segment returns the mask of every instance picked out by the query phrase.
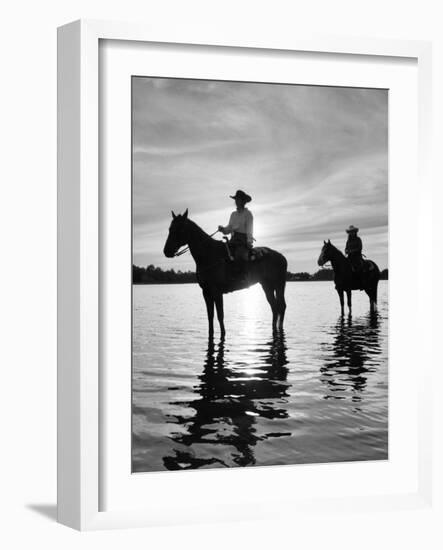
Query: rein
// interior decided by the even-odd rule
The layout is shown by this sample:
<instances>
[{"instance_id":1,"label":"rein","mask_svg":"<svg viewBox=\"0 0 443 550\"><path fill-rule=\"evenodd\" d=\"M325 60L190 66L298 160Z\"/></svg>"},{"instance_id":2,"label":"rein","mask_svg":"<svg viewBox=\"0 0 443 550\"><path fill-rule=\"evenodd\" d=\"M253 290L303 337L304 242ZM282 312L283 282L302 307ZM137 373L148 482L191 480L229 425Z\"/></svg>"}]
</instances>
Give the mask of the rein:
<instances>
[{"instance_id":1,"label":"rein","mask_svg":"<svg viewBox=\"0 0 443 550\"><path fill-rule=\"evenodd\" d=\"M181 256L183 254L189 251L189 245L182 249L182 250L175 253L174 256L175 257ZM210 235L209 236L209 237L213 237L219 230L218 229Z\"/></svg>"}]
</instances>

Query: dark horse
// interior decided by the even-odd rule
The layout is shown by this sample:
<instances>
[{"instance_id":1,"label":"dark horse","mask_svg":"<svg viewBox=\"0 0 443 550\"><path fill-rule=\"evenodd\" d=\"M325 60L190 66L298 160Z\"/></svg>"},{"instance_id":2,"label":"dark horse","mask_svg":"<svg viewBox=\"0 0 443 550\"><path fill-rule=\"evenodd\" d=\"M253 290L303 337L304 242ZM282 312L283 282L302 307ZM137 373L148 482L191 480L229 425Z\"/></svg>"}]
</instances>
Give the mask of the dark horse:
<instances>
[{"instance_id":1,"label":"dark horse","mask_svg":"<svg viewBox=\"0 0 443 550\"><path fill-rule=\"evenodd\" d=\"M347 295L347 303L350 314L352 311L352 290L364 290L368 296L370 301L370 310L375 311L377 302L377 293L378 283L380 279L380 272L378 267L372 260L364 260L364 269L360 279L358 279L352 269L351 264L341 251L339 250L328 240L324 242L318 261L318 265L322 266L330 260L334 273L334 279L335 287L340 298L341 310L342 316L344 313L344 291Z\"/></svg>"},{"instance_id":2,"label":"dark horse","mask_svg":"<svg viewBox=\"0 0 443 550\"><path fill-rule=\"evenodd\" d=\"M216 309L222 338L225 334L223 304L223 294L248 287L257 283L261 284L272 310L272 324L274 329L283 327L284 316L286 307L284 295L287 269L287 262L284 256L277 252L268 248L263 248L261 257L248 262L247 273L243 281L234 281L232 275L232 262L229 260L225 242L213 239L196 224L188 218L188 210L182 215L176 215L172 212L172 220L169 230L169 234L164 247L164 253L166 257L173 258L182 246L188 245L197 267L197 280L202 290L206 305L209 327L209 336L213 335L214 304Z\"/></svg>"}]
</instances>

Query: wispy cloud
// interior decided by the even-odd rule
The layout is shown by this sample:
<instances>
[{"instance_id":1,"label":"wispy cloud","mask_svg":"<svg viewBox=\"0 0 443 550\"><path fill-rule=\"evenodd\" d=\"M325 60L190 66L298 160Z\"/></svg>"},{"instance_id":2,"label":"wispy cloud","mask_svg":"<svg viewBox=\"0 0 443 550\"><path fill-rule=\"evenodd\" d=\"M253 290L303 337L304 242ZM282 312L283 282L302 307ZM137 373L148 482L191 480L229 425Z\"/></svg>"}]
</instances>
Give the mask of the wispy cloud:
<instances>
[{"instance_id":1,"label":"wispy cloud","mask_svg":"<svg viewBox=\"0 0 443 550\"><path fill-rule=\"evenodd\" d=\"M219 223L225 224L234 205L228 195L242 187L254 197L250 207L255 217L255 234L258 244L268 245L280 250L288 257L290 269L314 271L321 244L325 238L334 239L339 247L343 247L346 236L343 230L350 224L359 225L367 254L383 267L387 265L388 183L388 91L382 90L145 78L133 78L134 262L139 265L154 264L169 268L192 269L192 259L185 256L172 262L163 257L162 250L170 220L170 210L182 211L188 207L192 218L208 232L213 232Z\"/></svg>"}]
</instances>

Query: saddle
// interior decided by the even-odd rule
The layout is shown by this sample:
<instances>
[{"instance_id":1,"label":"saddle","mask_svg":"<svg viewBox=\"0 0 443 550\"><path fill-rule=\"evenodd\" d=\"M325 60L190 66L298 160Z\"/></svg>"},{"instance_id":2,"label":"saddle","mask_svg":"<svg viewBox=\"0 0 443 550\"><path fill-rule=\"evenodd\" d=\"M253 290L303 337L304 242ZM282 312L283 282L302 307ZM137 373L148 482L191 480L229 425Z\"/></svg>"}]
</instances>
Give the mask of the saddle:
<instances>
[{"instance_id":1,"label":"saddle","mask_svg":"<svg viewBox=\"0 0 443 550\"><path fill-rule=\"evenodd\" d=\"M254 247L249 250L248 259L240 261L235 260L233 251L230 246L227 238L224 238L224 242L227 256L225 261L226 271L226 281L225 292L230 292L244 288L247 288L251 283L249 276L249 271L248 266L253 262L258 261L269 253L270 249L266 247Z\"/></svg>"},{"instance_id":2,"label":"saddle","mask_svg":"<svg viewBox=\"0 0 443 550\"><path fill-rule=\"evenodd\" d=\"M270 249L266 247L254 247L249 250L248 261L255 261L260 259L269 253ZM234 256L228 241L227 237L223 237L228 257L230 261L235 261Z\"/></svg>"},{"instance_id":3,"label":"saddle","mask_svg":"<svg viewBox=\"0 0 443 550\"><path fill-rule=\"evenodd\" d=\"M364 290L366 279L369 275L375 268L375 264L370 260L366 259L362 259L360 267L357 272L353 270L352 275L354 286L360 290Z\"/></svg>"},{"instance_id":4,"label":"saddle","mask_svg":"<svg viewBox=\"0 0 443 550\"><path fill-rule=\"evenodd\" d=\"M250 252L249 257L250 260L253 261L258 260L262 258L270 252L270 249L266 247L253 247Z\"/></svg>"},{"instance_id":5,"label":"saddle","mask_svg":"<svg viewBox=\"0 0 443 550\"><path fill-rule=\"evenodd\" d=\"M366 273L374 270L375 268L374 264L371 260L365 259L363 259L362 262L362 266L361 271L362 273Z\"/></svg>"}]
</instances>

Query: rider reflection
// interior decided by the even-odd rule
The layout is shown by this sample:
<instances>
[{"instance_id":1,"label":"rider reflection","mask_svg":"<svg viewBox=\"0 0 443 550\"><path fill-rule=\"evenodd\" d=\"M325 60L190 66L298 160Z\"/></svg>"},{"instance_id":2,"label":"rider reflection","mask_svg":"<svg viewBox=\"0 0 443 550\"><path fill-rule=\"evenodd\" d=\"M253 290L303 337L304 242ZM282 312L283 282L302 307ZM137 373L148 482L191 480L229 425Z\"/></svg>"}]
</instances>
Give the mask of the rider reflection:
<instances>
[{"instance_id":1,"label":"rider reflection","mask_svg":"<svg viewBox=\"0 0 443 550\"><path fill-rule=\"evenodd\" d=\"M163 461L166 468L171 470L182 469L192 469L207 466L250 466L255 464L254 448L257 442L265 438L257 433L257 417L269 419L287 418L288 414L284 406L288 387L287 378L288 374L285 337L283 333L276 333L270 341L254 351L259 354L257 362L245 368L225 358L228 353L223 340L215 346L211 339L208 343L203 372L200 377L200 383L195 390L200 397L184 405L196 412L191 418L176 415L170 420L181 427L180 432L171 438L180 446L175 449L175 456L164 457Z\"/></svg>"},{"instance_id":2,"label":"rider reflection","mask_svg":"<svg viewBox=\"0 0 443 550\"><path fill-rule=\"evenodd\" d=\"M326 358L324 365L320 368L322 381L326 387L325 399L351 399L355 402L361 401L361 395L365 390L367 383L367 374L376 370L371 361L373 356L381 353L381 348L379 340L380 333L379 324L379 317L377 313L371 313L361 319L354 319L350 316L345 320L342 316L334 328L334 338L329 350L333 353Z\"/></svg>"}]
</instances>

